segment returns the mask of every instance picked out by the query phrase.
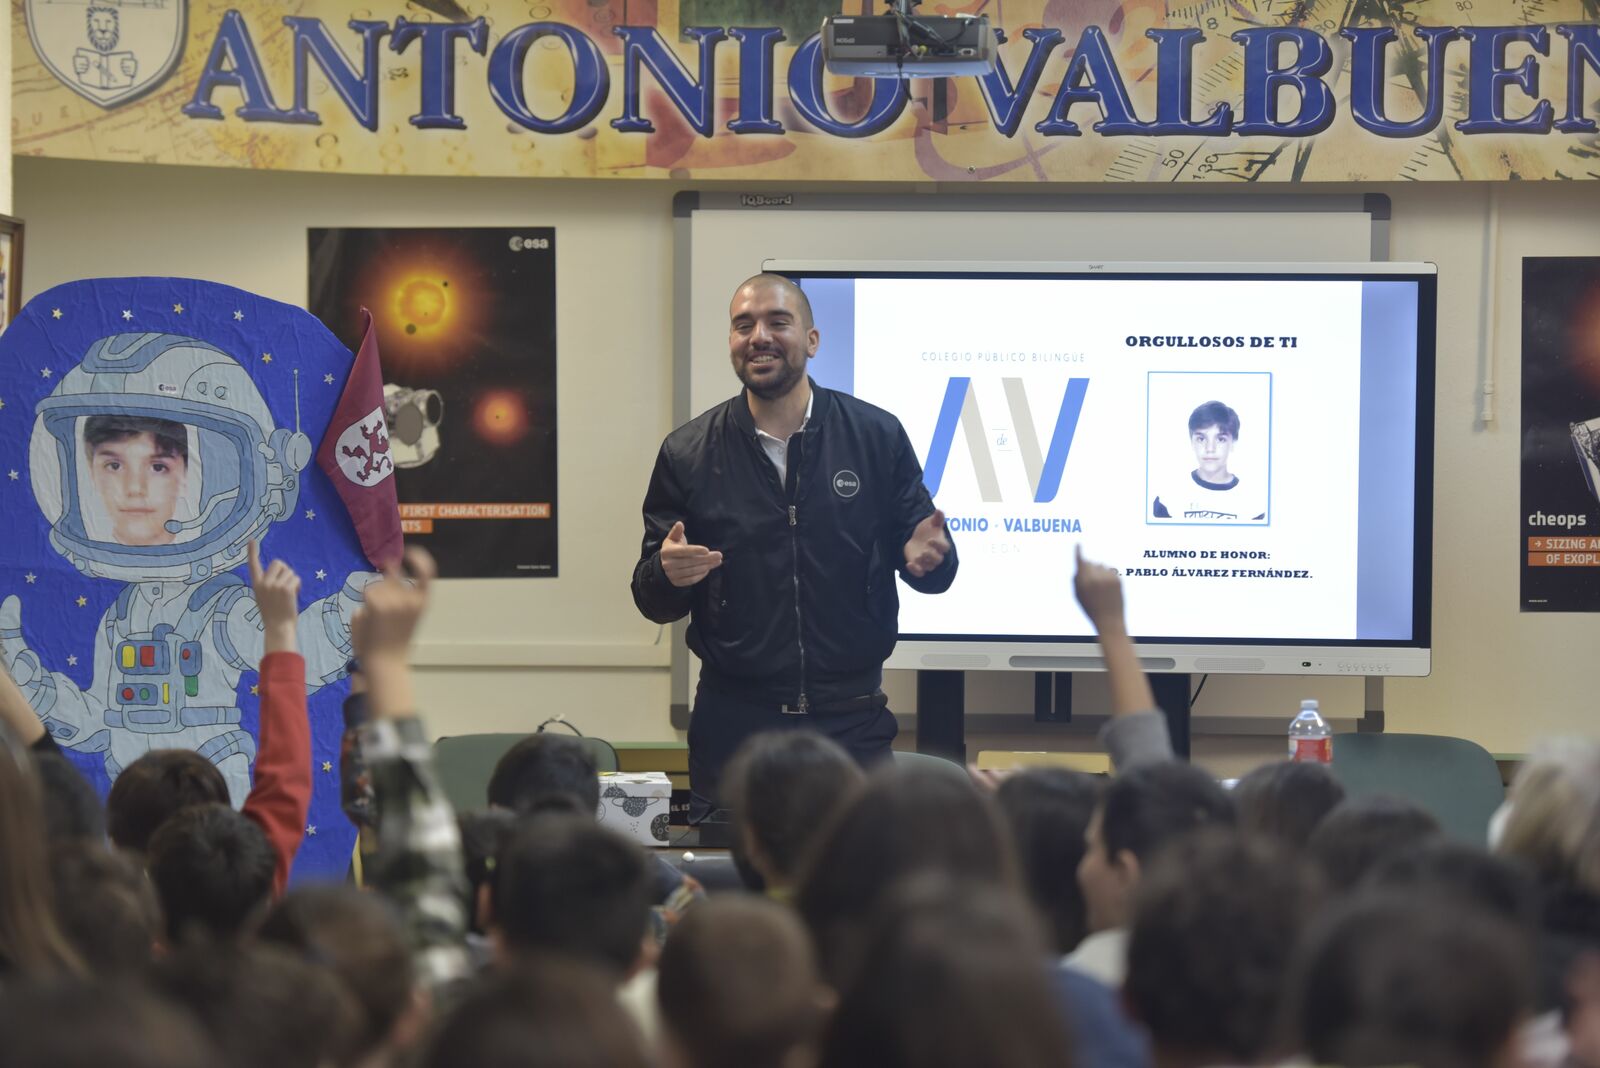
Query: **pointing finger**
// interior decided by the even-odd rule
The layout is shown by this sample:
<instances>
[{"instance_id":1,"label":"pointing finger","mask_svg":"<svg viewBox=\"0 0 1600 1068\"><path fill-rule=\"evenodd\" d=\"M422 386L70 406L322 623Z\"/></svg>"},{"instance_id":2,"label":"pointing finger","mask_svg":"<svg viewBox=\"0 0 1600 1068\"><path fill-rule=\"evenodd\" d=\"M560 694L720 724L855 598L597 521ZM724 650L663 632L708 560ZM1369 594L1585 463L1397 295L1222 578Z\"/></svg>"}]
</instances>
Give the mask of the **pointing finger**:
<instances>
[{"instance_id":1,"label":"pointing finger","mask_svg":"<svg viewBox=\"0 0 1600 1068\"><path fill-rule=\"evenodd\" d=\"M426 591L437 574L437 565L430 553L420 546L415 545L406 550L404 559L407 569L414 580L419 590Z\"/></svg>"},{"instance_id":2,"label":"pointing finger","mask_svg":"<svg viewBox=\"0 0 1600 1068\"><path fill-rule=\"evenodd\" d=\"M248 552L249 568L252 584L259 583L263 577L263 571L261 567L258 542L253 539L248 542Z\"/></svg>"}]
</instances>

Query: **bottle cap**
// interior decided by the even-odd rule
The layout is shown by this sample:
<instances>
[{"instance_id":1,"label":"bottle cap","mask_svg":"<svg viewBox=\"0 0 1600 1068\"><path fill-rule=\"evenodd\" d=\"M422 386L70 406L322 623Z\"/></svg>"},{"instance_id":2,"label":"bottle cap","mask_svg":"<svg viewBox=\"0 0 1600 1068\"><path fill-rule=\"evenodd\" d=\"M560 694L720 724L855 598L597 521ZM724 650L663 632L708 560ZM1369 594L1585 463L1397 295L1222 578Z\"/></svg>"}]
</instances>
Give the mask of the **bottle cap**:
<instances>
[{"instance_id":1,"label":"bottle cap","mask_svg":"<svg viewBox=\"0 0 1600 1068\"><path fill-rule=\"evenodd\" d=\"M1316 699L1304 699L1301 703L1301 707L1302 711L1317 711L1320 705Z\"/></svg>"}]
</instances>

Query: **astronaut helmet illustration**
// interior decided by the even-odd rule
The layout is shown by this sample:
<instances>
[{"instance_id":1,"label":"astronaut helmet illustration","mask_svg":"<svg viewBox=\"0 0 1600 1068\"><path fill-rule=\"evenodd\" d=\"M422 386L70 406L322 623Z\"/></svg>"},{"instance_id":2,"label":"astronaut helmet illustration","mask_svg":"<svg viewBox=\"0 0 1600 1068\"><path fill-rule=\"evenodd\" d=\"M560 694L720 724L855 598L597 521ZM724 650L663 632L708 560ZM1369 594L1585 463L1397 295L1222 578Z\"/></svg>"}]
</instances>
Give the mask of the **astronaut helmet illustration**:
<instances>
[{"instance_id":1,"label":"astronaut helmet illustration","mask_svg":"<svg viewBox=\"0 0 1600 1068\"><path fill-rule=\"evenodd\" d=\"M442 421L444 404L442 396L436 390L410 388L387 382L384 386L385 417L390 434L390 453L393 463L400 468L417 468L431 461L439 451L441 442L439 428Z\"/></svg>"},{"instance_id":2,"label":"astronaut helmet illustration","mask_svg":"<svg viewBox=\"0 0 1600 1068\"><path fill-rule=\"evenodd\" d=\"M30 443L30 467L34 497L51 525L51 545L86 575L132 581L175 580L193 584L243 563L249 541L295 509L301 474L312 454L310 439L297 429L277 428L259 390L236 360L208 342L172 334L127 333L101 338L38 406Z\"/></svg>"}]
</instances>

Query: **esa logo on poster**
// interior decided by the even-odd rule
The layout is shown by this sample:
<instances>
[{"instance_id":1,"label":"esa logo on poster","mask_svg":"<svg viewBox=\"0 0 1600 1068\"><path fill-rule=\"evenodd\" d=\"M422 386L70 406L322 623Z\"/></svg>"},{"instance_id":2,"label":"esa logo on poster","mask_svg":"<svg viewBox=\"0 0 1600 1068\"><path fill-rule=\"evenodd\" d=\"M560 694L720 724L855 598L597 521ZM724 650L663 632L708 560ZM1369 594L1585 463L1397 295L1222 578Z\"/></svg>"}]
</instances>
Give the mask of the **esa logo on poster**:
<instances>
[{"instance_id":1,"label":"esa logo on poster","mask_svg":"<svg viewBox=\"0 0 1600 1068\"><path fill-rule=\"evenodd\" d=\"M138 98L160 84L175 67L181 55L185 36L187 0L25 0L27 27L36 54L59 80L92 102L109 109Z\"/></svg>"}]
</instances>

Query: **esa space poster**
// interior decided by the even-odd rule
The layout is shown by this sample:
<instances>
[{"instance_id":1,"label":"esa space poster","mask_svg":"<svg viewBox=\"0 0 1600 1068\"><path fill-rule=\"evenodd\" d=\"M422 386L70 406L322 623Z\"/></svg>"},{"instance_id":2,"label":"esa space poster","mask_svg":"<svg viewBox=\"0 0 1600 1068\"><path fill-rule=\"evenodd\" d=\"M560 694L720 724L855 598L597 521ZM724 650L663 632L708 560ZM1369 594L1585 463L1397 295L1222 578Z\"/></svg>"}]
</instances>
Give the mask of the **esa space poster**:
<instances>
[{"instance_id":1,"label":"esa space poster","mask_svg":"<svg viewBox=\"0 0 1600 1068\"><path fill-rule=\"evenodd\" d=\"M1529 612L1592 612L1600 610L1600 257L1532 257L1523 259L1521 552L1521 608Z\"/></svg>"},{"instance_id":2,"label":"esa space poster","mask_svg":"<svg viewBox=\"0 0 1600 1068\"><path fill-rule=\"evenodd\" d=\"M352 348L359 343L360 308L369 308L374 316L384 372L385 406L405 538L432 551L445 578L554 577L558 569L557 493L555 229L523 228L349 228L309 230L309 309Z\"/></svg>"}]
</instances>

